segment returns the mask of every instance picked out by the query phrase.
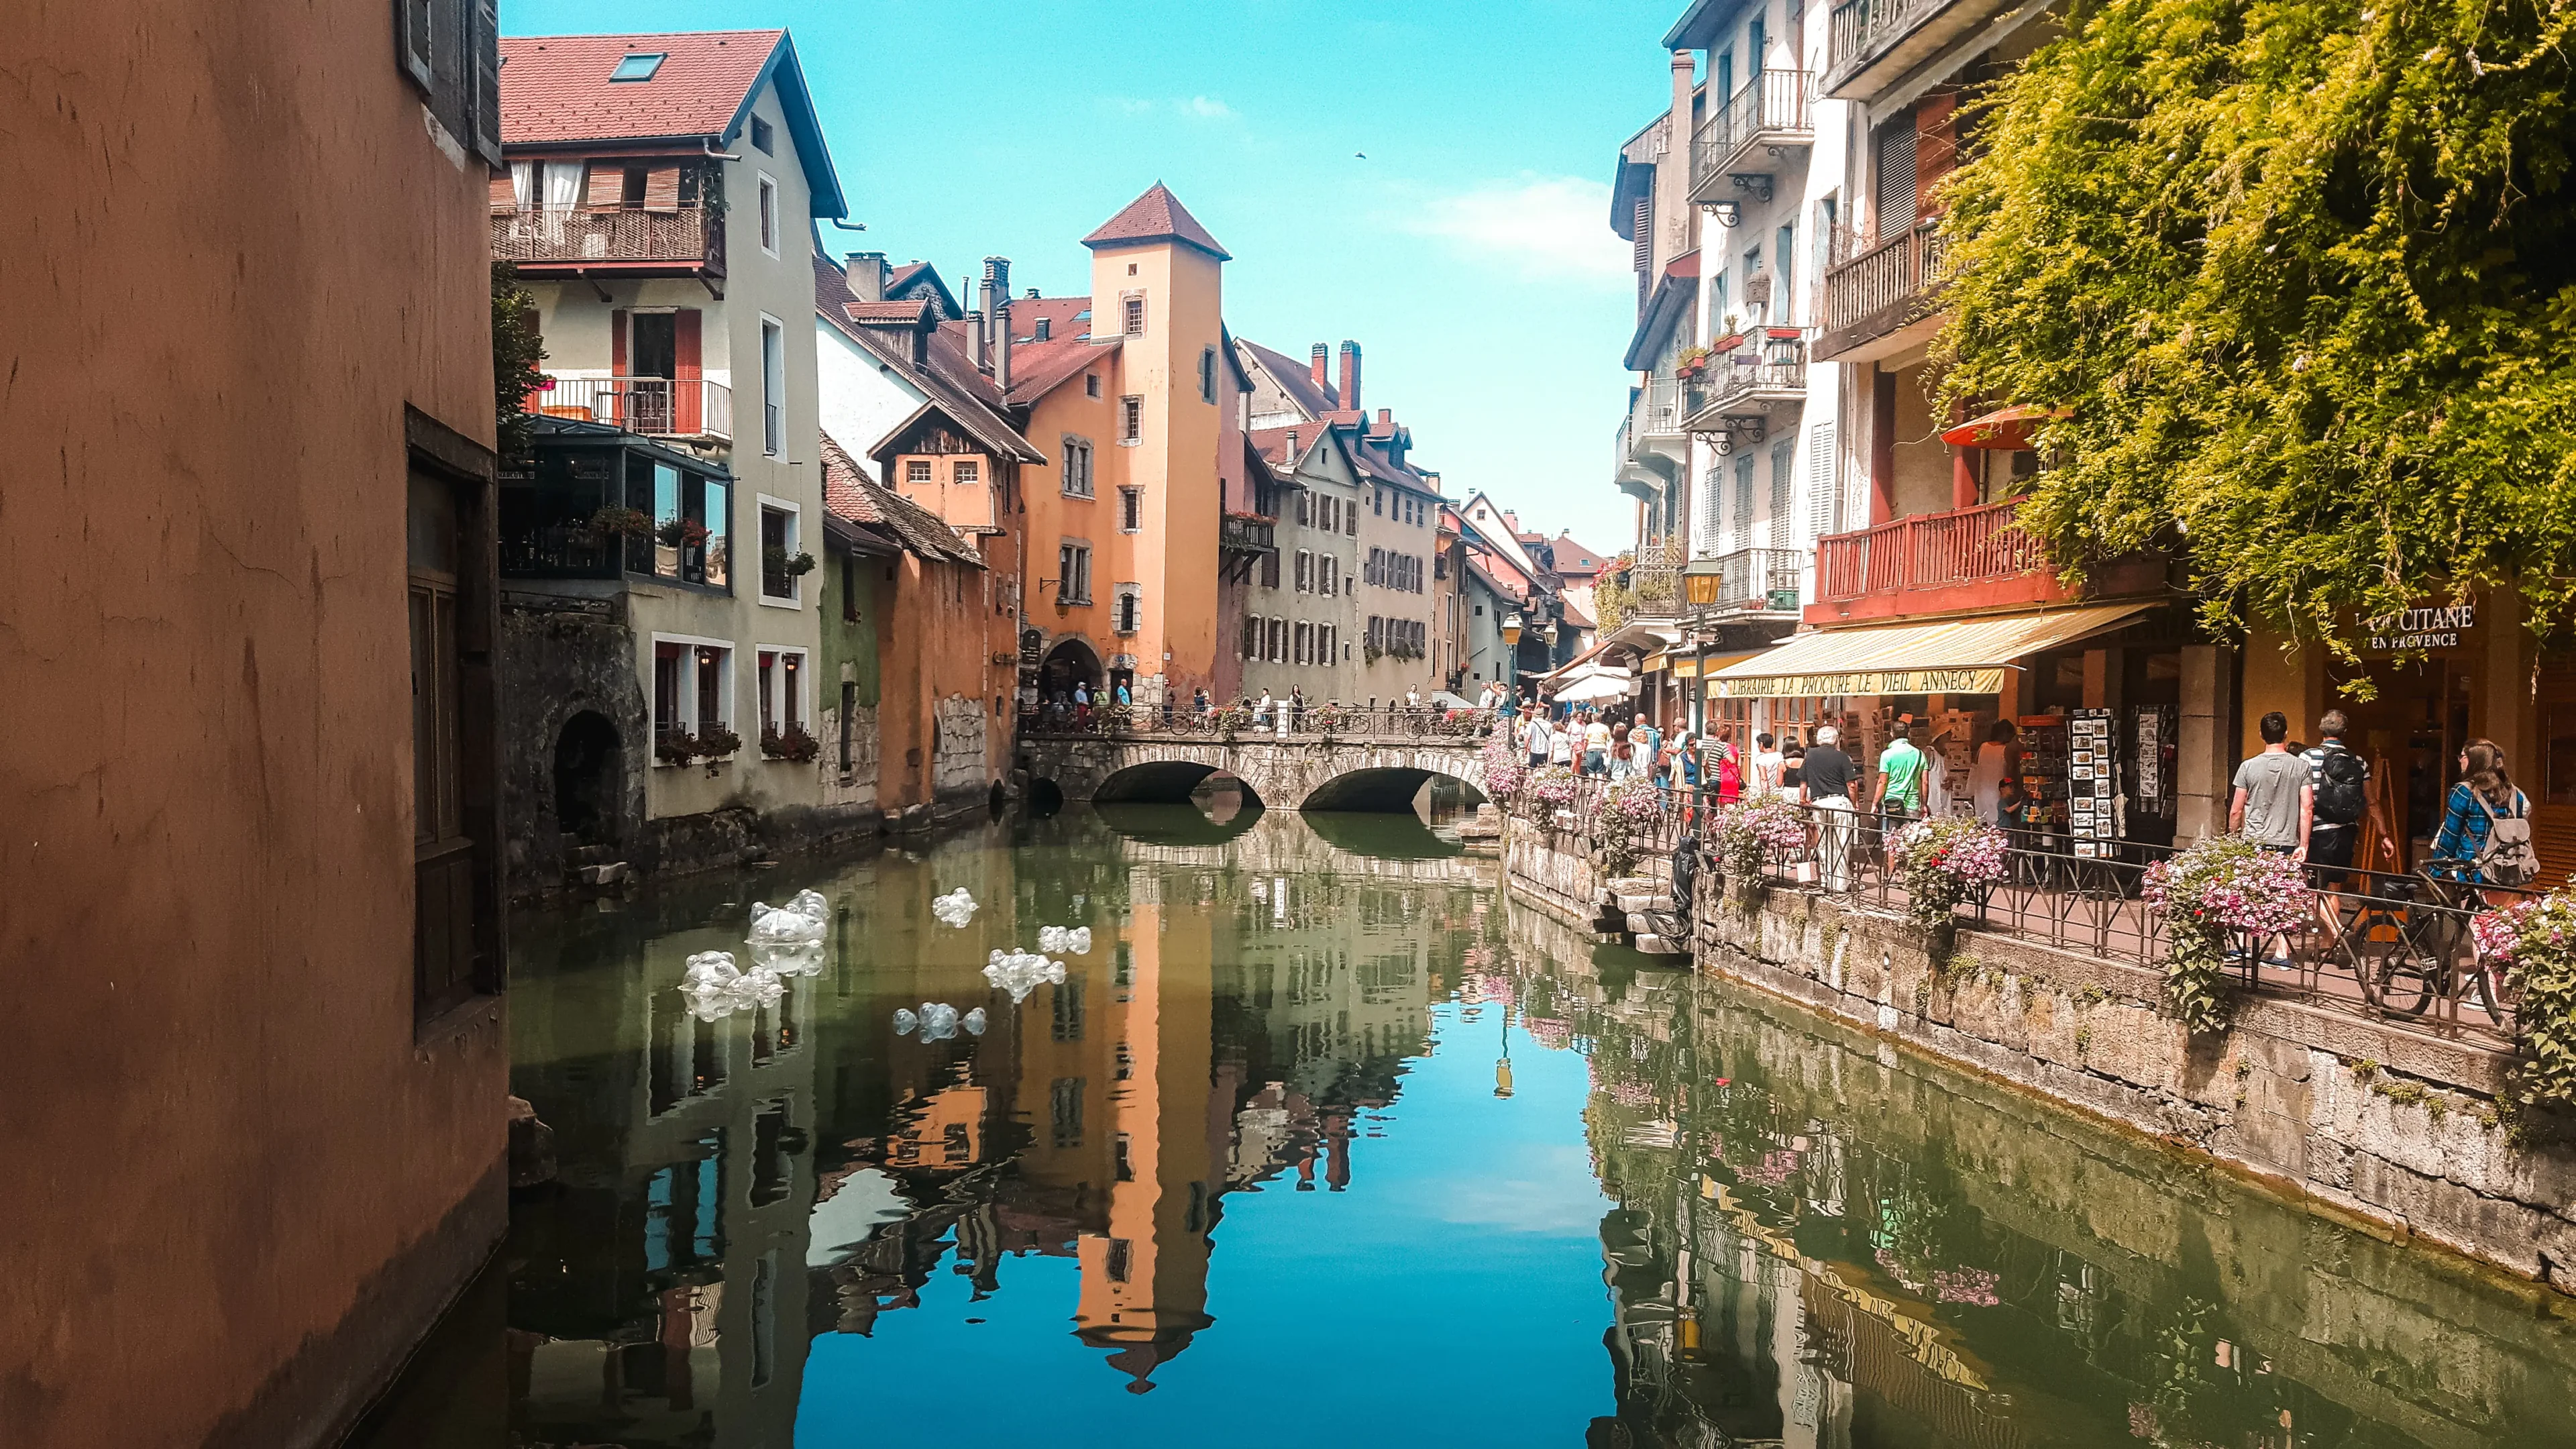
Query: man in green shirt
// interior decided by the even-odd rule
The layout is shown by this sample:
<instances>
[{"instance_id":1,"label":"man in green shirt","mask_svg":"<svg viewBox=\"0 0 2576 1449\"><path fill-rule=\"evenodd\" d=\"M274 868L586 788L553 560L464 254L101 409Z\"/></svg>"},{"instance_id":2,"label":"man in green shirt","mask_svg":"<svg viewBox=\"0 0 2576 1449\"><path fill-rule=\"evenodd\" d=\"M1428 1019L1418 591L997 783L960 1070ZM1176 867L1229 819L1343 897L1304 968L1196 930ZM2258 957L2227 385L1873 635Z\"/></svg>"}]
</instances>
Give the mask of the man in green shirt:
<instances>
[{"instance_id":1,"label":"man in green shirt","mask_svg":"<svg viewBox=\"0 0 2576 1449\"><path fill-rule=\"evenodd\" d=\"M1897 732L1879 759L1876 802L1883 845L1892 841L1893 833L1922 814L1926 757L1913 741L1912 733L1921 726L1909 716L1899 716Z\"/></svg>"}]
</instances>

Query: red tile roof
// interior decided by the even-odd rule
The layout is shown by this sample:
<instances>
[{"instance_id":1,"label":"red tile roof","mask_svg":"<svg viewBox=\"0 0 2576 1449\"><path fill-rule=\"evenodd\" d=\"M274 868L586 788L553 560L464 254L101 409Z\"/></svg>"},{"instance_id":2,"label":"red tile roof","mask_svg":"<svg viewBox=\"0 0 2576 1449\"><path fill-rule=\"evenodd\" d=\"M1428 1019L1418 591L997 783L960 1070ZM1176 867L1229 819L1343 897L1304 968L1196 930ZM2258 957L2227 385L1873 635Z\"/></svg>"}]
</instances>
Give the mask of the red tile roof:
<instances>
[{"instance_id":1,"label":"red tile roof","mask_svg":"<svg viewBox=\"0 0 2576 1449\"><path fill-rule=\"evenodd\" d=\"M1044 317L1049 322L1049 341L1079 340L1090 332L1090 297L1022 297L1012 299L1010 307L1011 328L1015 341L1026 343L1034 340L1037 321Z\"/></svg>"},{"instance_id":2,"label":"red tile roof","mask_svg":"<svg viewBox=\"0 0 2576 1449\"><path fill-rule=\"evenodd\" d=\"M1070 339L1015 345L1013 356L1013 383L1007 400L1014 405L1030 405L1118 349L1119 341L1116 337L1102 340Z\"/></svg>"},{"instance_id":3,"label":"red tile roof","mask_svg":"<svg viewBox=\"0 0 2576 1449\"><path fill-rule=\"evenodd\" d=\"M660 34L506 37L500 41L503 133L504 145L600 140L724 137L783 39L784 30ZM612 82L609 76L625 54L661 52L667 57L650 81Z\"/></svg>"},{"instance_id":4,"label":"red tile roof","mask_svg":"<svg viewBox=\"0 0 2576 1449\"><path fill-rule=\"evenodd\" d=\"M1159 180L1154 185L1082 241L1085 246L1095 248L1171 239L1199 249L1221 260L1231 260L1230 255Z\"/></svg>"},{"instance_id":5,"label":"red tile roof","mask_svg":"<svg viewBox=\"0 0 2576 1449\"><path fill-rule=\"evenodd\" d=\"M986 567L980 552L933 513L872 481L836 441L827 434L821 435L826 506L845 517L880 530L926 561Z\"/></svg>"},{"instance_id":6,"label":"red tile roof","mask_svg":"<svg viewBox=\"0 0 2576 1449\"><path fill-rule=\"evenodd\" d=\"M1573 540L1569 532L1562 532L1552 545L1556 568L1560 574L1597 574L1609 565L1605 557Z\"/></svg>"}]
</instances>

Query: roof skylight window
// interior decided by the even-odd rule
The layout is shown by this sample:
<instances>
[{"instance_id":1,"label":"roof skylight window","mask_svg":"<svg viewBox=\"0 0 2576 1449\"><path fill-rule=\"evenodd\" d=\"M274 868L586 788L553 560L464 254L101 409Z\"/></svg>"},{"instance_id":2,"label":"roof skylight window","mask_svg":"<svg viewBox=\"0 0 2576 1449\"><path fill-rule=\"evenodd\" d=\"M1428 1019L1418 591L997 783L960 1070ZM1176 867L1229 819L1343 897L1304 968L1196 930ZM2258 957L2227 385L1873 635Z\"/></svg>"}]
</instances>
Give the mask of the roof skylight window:
<instances>
[{"instance_id":1,"label":"roof skylight window","mask_svg":"<svg viewBox=\"0 0 2576 1449\"><path fill-rule=\"evenodd\" d=\"M622 58L609 78L614 82L645 81L652 79L665 59L667 53L629 53Z\"/></svg>"}]
</instances>

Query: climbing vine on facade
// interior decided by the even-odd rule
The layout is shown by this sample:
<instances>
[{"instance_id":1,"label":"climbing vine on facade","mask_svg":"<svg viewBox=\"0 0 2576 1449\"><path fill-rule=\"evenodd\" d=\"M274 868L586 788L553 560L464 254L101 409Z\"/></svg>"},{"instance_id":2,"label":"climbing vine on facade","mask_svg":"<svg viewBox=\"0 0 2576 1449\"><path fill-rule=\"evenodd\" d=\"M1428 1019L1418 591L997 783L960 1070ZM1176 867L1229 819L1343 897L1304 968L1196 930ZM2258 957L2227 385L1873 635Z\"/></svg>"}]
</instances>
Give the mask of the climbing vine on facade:
<instances>
[{"instance_id":1,"label":"climbing vine on facade","mask_svg":"<svg viewBox=\"0 0 2576 1449\"><path fill-rule=\"evenodd\" d=\"M2402 6L2368 0L2077 0L2054 38L1973 100L1973 155L1945 185L1949 321L1936 347L1943 402L2065 409L2037 438L2046 464L2020 519L2073 574L2118 555L2184 543L2208 623L2226 629L2259 619L2349 656L2358 621L2489 585L2518 586L2542 631L2576 619L2576 192L2570 192L2572 6L2547 0Z\"/></svg>"}]
</instances>

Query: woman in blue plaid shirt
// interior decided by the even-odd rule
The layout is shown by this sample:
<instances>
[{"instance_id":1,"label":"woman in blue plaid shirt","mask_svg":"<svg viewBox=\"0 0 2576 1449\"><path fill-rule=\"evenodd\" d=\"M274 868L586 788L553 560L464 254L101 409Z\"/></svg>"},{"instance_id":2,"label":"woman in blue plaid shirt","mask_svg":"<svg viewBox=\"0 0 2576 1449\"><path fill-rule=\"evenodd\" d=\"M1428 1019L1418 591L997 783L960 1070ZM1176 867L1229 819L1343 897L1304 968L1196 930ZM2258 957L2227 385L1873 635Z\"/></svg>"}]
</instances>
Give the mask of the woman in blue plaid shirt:
<instances>
[{"instance_id":1,"label":"woman in blue plaid shirt","mask_svg":"<svg viewBox=\"0 0 2576 1449\"><path fill-rule=\"evenodd\" d=\"M2450 791L2444 820L2426 870L2460 880L2483 881L2478 862L2486 850L2494 818L2525 818L2529 808L2527 798L2507 777L2503 752L2489 740L2470 741L2458 758L2464 776Z\"/></svg>"}]
</instances>

